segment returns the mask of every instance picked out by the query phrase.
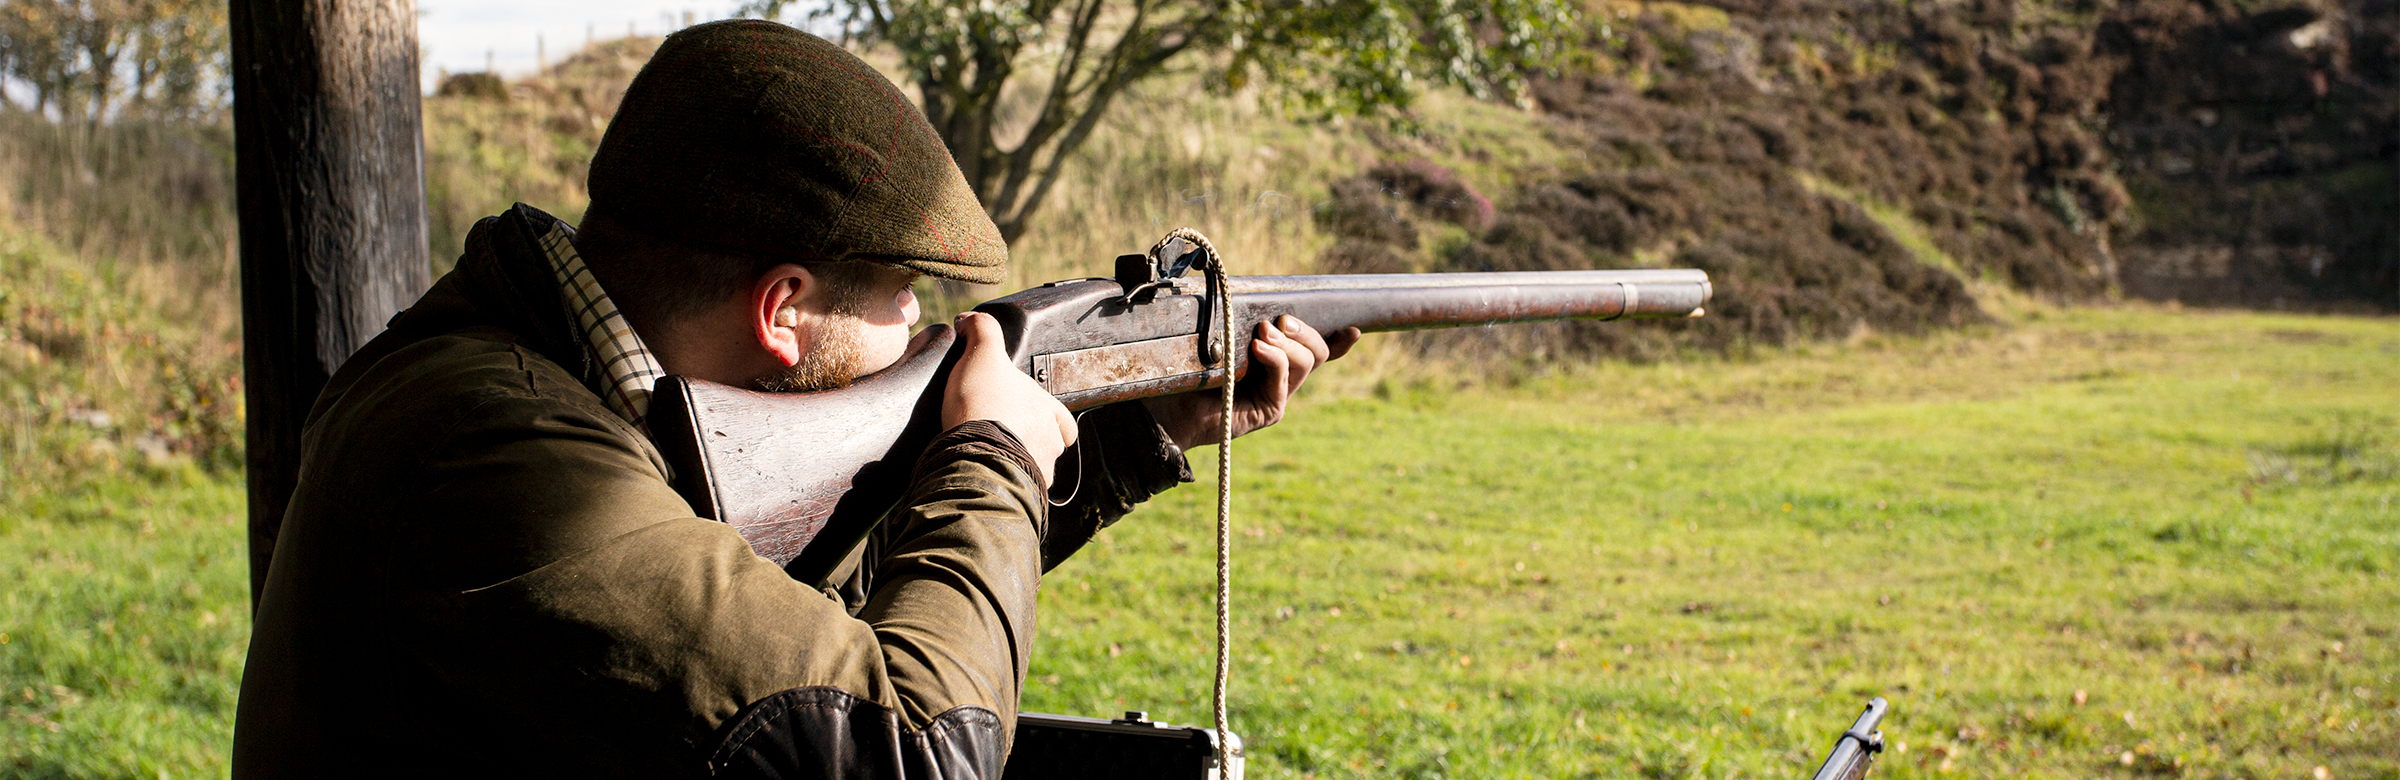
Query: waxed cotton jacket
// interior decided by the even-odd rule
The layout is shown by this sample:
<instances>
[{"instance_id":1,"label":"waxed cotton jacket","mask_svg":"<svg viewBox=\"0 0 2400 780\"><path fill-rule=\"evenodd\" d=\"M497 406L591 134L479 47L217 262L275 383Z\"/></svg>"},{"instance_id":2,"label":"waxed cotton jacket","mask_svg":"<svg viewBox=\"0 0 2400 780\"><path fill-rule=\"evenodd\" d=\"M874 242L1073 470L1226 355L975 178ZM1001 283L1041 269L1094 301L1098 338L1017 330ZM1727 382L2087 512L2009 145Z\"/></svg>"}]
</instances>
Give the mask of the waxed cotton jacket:
<instances>
[{"instance_id":1,"label":"waxed cotton jacket","mask_svg":"<svg viewBox=\"0 0 2400 780\"><path fill-rule=\"evenodd\" d=\"M1004 762L1034 633L1037 579L1133 504L1189 475L1179 455L1138 407L1111 408L1085 418L1085 499L1050 512L1025 449L999 425L973 421L943 433L921 457L909 495L854 558L843 586L820 591L793 580L723 524L701 518L670 488L661 454L585 385L591 367L532 237L546 215L523 206L477 225L459 265L337 373L310 413L298 487L282 525L256 619L237 715L235 778L481 775L612 777L995 778Z\"/></svg>"}]
</instances>

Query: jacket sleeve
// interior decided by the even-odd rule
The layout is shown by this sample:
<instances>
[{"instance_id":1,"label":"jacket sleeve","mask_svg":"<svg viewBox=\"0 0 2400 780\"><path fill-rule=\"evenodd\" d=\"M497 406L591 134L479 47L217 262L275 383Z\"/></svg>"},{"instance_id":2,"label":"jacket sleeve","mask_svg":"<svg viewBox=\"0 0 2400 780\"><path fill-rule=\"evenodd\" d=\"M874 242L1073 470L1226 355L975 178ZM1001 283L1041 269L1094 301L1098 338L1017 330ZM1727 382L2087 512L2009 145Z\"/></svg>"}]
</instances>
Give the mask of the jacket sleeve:
<instances>
[{"instance_id":1,"label":"jacket sleeve","mask_svg":"<svg viewBox=\"0 0 2400 780\"><path fill-rule=\"evenodd\" d=\"M1079 417L1082 438L1060 461L1056 490L1072 492L1062 503L1051 507L1043 539L1043 573L1056 568L1108 527L1149 498L1194 479L1186 458L1140 402L1127 402L1098 408ZM854 615L863 608L881 577L871 562L882 561L898 525L882 523L828 576L827 594L842 600Z\"/></svg>"},{"instance_id":2,"label":"jacket sleeve","mask_svg":"<svg viewBox=\"0 0 2400 780\"><path fill-rule=\"evenodd\" d=\"M1050 532L1044 537L1043 568L1045 572L1060 565L1104 528L1117 522L1137 505L1173 487L1194 479L1183 453L1138 400L1099 407L1079 417L1080 441L1062 460L1057 481L1062 488L1074 491L1064 504L1052 509Z\"/></svg>"},{"instance_id":3,"label":"jacket sleeve","mask_svg":"<svg viewBox=\"0 0 2400 780\"><path fill-rule=\"evenodd\" d=\"M951 694L906 697L890 712L824 687L793 688L750 706L726 726L709 763L712 775L745 777L840 776L859 770L872 777L997 778L1003 766L1031 650L1041 525L1047 505L1037 490L1031 456L1005 428L987 421L970 421L942 435L929 448L910 493L887 522L892 530L874 565L879 582L856 617L875 626L885 652L885 666L895 683ZM1014 513L1030 521L1015 524L1032 534L996 535L975 526ZM996 566L979 560L1002 541L1015 566ZM993 478L1016 476L1018 491L996 493ZM885 755L897 763L877 767Z\"/></svg>"},{"instance_id":4,"label":"jacket sleeve","mask_svg":"<svg viewBox=\"0 0 2400 780\"><path fill-rule=\"evenodd\" d=\"M552 770L587 767L604 776L996 777L1004 759L1031 646L1046 506L1022 446L995 424L971 423L945 433L925 457L878 568L885 575L858 616L754 554L730 526L694 517L661 477L654 459L604 428L616 423L567 416L456 448L481 456L452 464L417 516L451 518L447 561L422 573L439 581L414 608L413 620L434 624L424 653L446 691L466 697L456 708L533 743L568 746Z\"/></svg>"}]
</instances>

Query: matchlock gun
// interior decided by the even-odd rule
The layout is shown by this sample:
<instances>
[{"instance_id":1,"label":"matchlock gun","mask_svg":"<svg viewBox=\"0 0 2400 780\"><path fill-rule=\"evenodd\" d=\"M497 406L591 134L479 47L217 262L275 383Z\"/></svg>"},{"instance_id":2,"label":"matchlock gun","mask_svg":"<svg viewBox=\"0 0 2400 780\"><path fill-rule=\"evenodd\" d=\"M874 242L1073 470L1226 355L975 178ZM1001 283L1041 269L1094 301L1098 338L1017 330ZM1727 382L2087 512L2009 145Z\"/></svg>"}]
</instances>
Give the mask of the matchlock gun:
<instances>
[{"instance_id":1,"label":"matchlock gun","mask_svg":"<svg viewBox=\"0 0 2400 780\"><path fill-rule=\"evenodd\" d=\"M1189 275L1199 248L1169 240L1151 254L1119 257L1116 277L1055 281L975 306L1000 322L1014 363L1072 410L1216 387L1244 376L1249 364L1246 347L1219 356L1221 336L1223 306L1231 305L1237 337L1278 316L1290 314L1326 332L1349 327L1375 332L1553 320L1699 317L1713 290L1700 270L1646 270L1220 277ZM820 585L903 494L917 458L938 431L946 374L960 351L950 327L936 324L921 333L898 363L837 390L768 394L675 375L657 384L647 423L672 468L671 481L699 514L734 525L759 554L776 562L802 582Z\"/></svg>"}]
</instances>

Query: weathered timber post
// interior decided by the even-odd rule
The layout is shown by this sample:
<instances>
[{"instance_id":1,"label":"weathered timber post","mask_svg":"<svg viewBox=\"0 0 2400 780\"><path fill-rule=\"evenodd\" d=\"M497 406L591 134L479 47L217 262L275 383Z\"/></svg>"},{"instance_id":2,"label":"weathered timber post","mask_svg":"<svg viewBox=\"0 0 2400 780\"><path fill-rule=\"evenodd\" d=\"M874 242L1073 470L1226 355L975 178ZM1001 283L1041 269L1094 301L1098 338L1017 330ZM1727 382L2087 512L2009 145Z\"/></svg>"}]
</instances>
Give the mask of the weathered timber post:
<instances>
[{"instance_id":1,"label":"weathered timber post","mask_svg":"<svg viewBox=\"0 0 2400 780\"><path fill-rule=\"evenodd\" d=\"M414 0L232 0L230 8L247 412L248 520L253 607L263 587L282 516L296 482L302 423L312 403L335 369L429 285Z\"/></svg>"}]
</instances>

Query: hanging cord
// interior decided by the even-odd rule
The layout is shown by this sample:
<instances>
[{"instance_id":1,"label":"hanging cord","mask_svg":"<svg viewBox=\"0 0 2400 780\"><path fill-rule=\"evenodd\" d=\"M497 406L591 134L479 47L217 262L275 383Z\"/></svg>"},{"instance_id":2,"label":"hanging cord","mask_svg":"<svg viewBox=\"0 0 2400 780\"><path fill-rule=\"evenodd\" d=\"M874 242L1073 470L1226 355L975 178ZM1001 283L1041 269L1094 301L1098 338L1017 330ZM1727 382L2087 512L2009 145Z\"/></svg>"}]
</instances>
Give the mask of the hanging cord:
<instances>
[{"instance_id":1,"label":"hanging cord","mask_svg":"<svg viewBox=\"0 0 2400 780\"><path fill-rule=\"evenodd\" d=\"M1187 226L1171 231L1151 249L1150 255L1154 262L1161 257L1167 245L1177 239L1188 241L1205 254L1201 266L1220 318L1216 356L1225 376L1221 392L1216 555L1216 649L1213 703L1218 780L1234 780L1228 710L1228 692L1231 660L1230 615L1231 480L1232 472L1231 441L1233 437L1236 394L1234 371L1234 319L1229 288L1220 256L1206 236Z\"/></svg>"}]
</instances>

